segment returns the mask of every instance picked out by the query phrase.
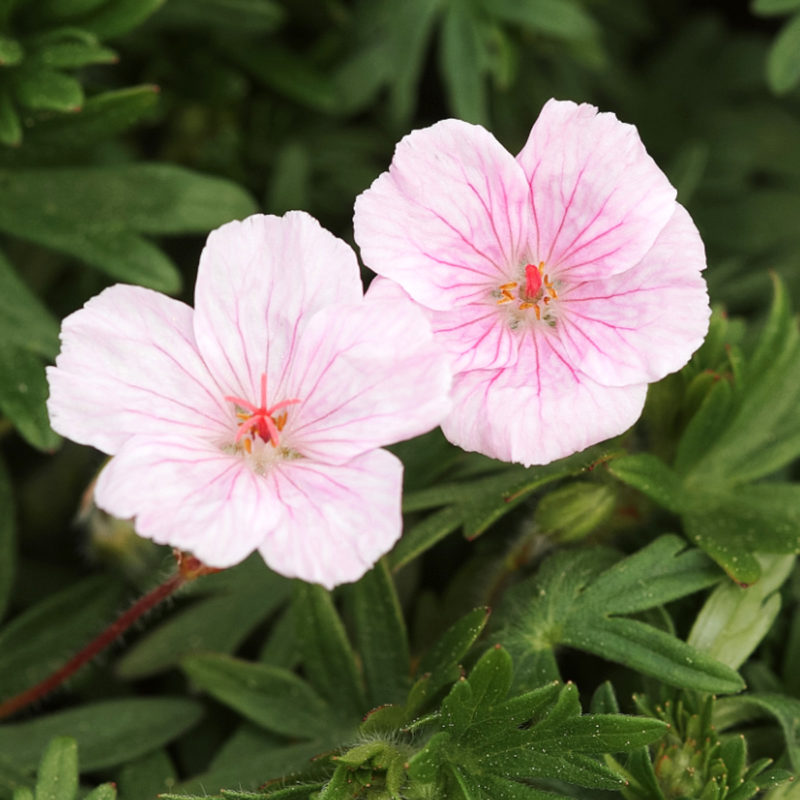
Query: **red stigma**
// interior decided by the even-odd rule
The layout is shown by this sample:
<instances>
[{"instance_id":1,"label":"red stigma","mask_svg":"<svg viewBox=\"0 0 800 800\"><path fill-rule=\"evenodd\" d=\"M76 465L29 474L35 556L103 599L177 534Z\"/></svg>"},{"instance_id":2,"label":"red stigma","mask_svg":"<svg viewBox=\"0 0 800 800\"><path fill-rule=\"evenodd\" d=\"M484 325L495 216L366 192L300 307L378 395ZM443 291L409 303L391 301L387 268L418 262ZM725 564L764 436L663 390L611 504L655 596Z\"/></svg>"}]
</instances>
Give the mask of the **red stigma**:
<instances>
[{"instance_id":1,"label":"red stigma","mask_svg":"<svg viewBox=\"0 0 800 800\"><path fill-rule=\"evenodd\" d=\"M227 395L224 399L235 404L249 413L238 413L239 418L243 420L237 429L235 440L237 444L249 433L252 438L256 433L264 442L269 441L277 448L279 441L279 433L285 421L285 414L277 421L272 417L276 412L290 405L300 403L300 399L291 399L282 401L270 407L267 407L267 381L266 374L262 373L260 384L261 392L259 407L242 398ZM245 447L250 453L250 446ZM251 444L247 440L246 445Z\"/></svg>"},{"instance_id":2,"label":"red stigma","mask_svg":"<svg viewBox=\"0 0 800 800\"><path fill-rule=\"evenodd\" d=\"M532 264L527 264L525 267L526 284L525 289L526 296L531 299L536 297L540 290L543 282L540 268Z\"/></svg>"}]
</instances>

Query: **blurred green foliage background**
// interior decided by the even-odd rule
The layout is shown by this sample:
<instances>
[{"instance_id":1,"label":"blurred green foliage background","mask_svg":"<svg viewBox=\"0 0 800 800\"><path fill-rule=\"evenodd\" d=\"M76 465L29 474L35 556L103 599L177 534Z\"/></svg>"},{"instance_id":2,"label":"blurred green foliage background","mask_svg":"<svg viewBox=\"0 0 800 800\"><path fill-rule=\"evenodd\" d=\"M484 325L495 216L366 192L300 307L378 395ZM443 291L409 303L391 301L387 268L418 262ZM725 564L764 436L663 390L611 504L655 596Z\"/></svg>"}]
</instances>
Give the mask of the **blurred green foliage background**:
<instances>
[{"instance_id":1,"label":"blurred green foliage background","mask_svg":"<svg viewBox=\"0 0 800 800\"><path fill-rule=\"evenodd\" d=\"M0 613L13 621L45 598L58 597L21 631L0 628L0 696L20 690L58 663L134 592L153 584L165 554L96 512L82 496L103 459L97 453L59 440L46 423L44 366L57 354L59 320L113 281L138 282L189 301L201 246L208 231L232 218L303 208L350 242L354 199L389 164L396 141L411 130L451 116L486 125L512 153L521 148L542 105L549 97L590 102L637 126L649 151L671 178L707 244L711 301L759 324L771 300L770 270L782 277L797 306L800 290L800 0L478 0L0 0L0 551ZM131 681L155 694L178 685L174 676L146 683L176 662L174 644L198 635L194 622L166 633L142 656L132 651L110 672L95 669L75 683L84 700L131 692ZM201 641L210 649L233 650L285 600L286 585L256 568L246 594L207 593L205 619L238 619L238 625ZM201 772L223 738L203 727L172 752L183 776ZM197 709L188 699L153 716L166 741L195 724ZM241 734L229 752L248 753L247 734ZM10 645L27 637L34 649L22 655ZM431 457L454 458L446 446L437 445ZM409 476L424 487L423 470ZM38 740L29 764L39 762ZM139 785L130 798L148 794Z\"/></svg>"}]
</instances>

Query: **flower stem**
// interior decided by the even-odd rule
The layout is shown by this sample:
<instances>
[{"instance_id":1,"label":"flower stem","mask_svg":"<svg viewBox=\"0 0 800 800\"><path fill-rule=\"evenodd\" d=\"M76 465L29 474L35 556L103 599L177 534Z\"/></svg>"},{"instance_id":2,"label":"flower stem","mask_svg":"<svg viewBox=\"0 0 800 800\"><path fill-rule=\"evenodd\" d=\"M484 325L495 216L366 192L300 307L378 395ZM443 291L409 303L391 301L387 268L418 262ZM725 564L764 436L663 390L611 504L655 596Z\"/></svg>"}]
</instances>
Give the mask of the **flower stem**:
<instances>
[{"instance_id":1,"label":"flower stem","mask_svg":"<svg viewBox=\"0 0 800 800\"><path fill-rule=\"evenodd\" d=\"M206 567L192 557L177 552L178 571L167 580L143 596L65 664L36 685L0 703L0 720L8 717L42 698L61 685L112 643L139 619L186 583L200 576L217 570Z\"/></svg>"}]
</instances>

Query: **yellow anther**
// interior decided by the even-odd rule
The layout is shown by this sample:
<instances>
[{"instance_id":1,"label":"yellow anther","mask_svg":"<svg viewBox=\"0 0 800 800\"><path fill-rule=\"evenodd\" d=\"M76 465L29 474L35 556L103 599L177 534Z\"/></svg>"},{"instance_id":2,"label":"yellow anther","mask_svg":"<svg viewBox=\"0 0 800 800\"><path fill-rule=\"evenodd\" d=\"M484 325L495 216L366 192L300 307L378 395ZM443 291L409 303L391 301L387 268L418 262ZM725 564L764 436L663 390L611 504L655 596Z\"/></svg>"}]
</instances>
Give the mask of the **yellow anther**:
<instances>
[{"instance_id":1,"label":"yellow anther","mask_svg":"<svg viewBox=\"0 0 800 800\"><path fill-rule=\"evenodd\" d=\"M248 454L252 454L252 439L247 435L243 440L244 447Z\"/></svg>"},{"instance_id":2,"label":"yellow anther","mask_svg":"<svg viewBox=\"0 0 800 800\"><path fill-rule=\"evenodd\" d=\"M507 290L512 288L516 288L519 284L516 282L510 282L499 286L500 291L501 290Z\"/></svg>"},{"instance_id":3,"label":"yellow anther","mask_svg":"<svg viewBox=\"0 0 800 800\"><path fill-rule=\"evenodd\" d=\"M534 305L534 309L537 320L541 320L541 313L540 309L538 305Z\"/></svg>"}]
</instances>

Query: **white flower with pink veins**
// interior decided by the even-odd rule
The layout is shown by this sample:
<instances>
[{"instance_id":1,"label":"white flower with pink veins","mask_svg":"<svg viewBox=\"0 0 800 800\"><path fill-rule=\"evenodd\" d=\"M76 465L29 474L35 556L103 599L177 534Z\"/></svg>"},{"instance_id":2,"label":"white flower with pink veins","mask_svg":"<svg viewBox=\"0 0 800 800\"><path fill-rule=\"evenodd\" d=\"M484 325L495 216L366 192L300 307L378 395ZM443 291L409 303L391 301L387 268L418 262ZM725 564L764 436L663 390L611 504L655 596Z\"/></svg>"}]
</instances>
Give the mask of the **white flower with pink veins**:
<instances>
[{"instance_id":1,"label":"white flower with pink veins","mask_svg":"<svg viewBox=\"0 0 800 800\"><path fill-rule=\"evenodd\" d=\"M114 516L134 518L139 535L191 552L208 566L228 567L257 550L275 571L329 587L358 579L400 536L402 464L381 446L420 434L437 425L449 409L450 368L423 314L412 306L396 309L391 301L365 298L353 250L301 211L279 217L258 215L213 231L200 258L194 308L146 288L120 285L110 287L63 321L61 353L49 371L51 424L60 434L114 456L98 477L95 502Z\"/></svg>"},{"instance_id":2,"label":"white flower with pink veins","mask_svg":"<svg viewBox=\"0 0 800 800\"><path fill-rule=\"evenodd\" d=\"M355 202L355 237L366 265L383 277L375 280L369 294L394 299L397 308L412 302L427 311L436 335L455 359L452 412L441 425L448 439L466 449L526 465L548 463L627 430L641 414L648 384L682 367L705 338L710 311L702 272L706 263L702 241L686 210L675 201L676 192L644 148L635 128L591 106L552 100L545 105L522 151L514 159L485 128L450 119L411 133L398 144L391 166Z\"/></svg>"}]
</instances>

